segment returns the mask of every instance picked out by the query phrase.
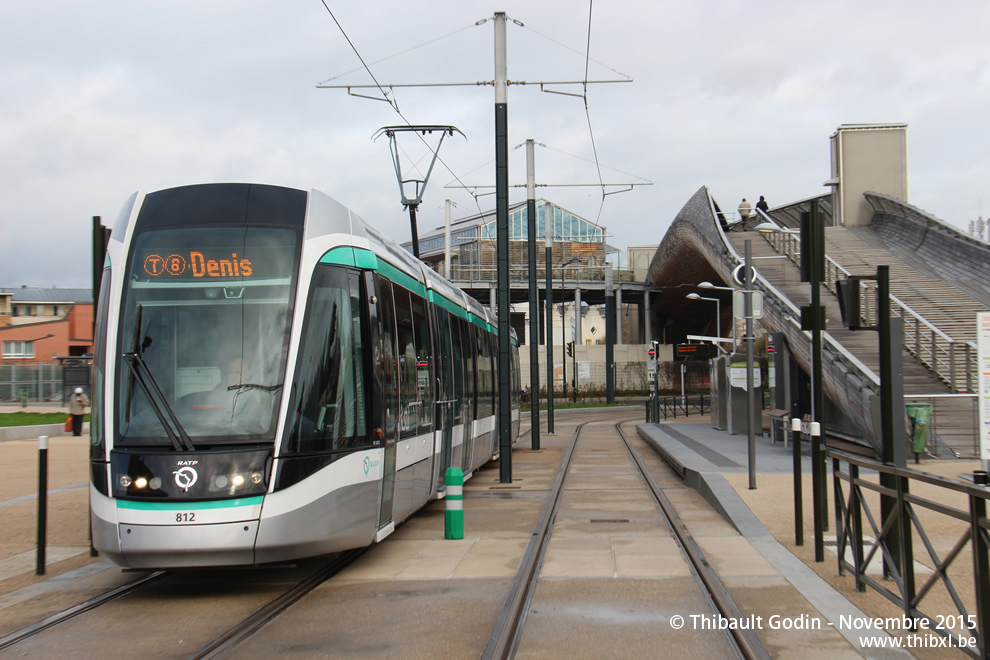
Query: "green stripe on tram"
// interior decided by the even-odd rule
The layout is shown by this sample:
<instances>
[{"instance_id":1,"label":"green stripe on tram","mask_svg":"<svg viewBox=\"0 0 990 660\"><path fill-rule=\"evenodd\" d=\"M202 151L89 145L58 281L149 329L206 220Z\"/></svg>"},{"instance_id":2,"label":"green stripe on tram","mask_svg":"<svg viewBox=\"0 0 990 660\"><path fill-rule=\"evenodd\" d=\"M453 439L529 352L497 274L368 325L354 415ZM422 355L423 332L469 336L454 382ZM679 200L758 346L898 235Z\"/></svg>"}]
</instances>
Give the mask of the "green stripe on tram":
<instances>
[{"instance_id":1,"label":"green stripe on tram","mask_svg":"<svg viewBox=\"0 0 990 660\"><path fill-rule=\"evenodd\" d=\"M355 267L377 271L390 280L424 297L428 297L429 301L493 334L497 334L497 328L489 323L483 318L463 309L460 305L433 291L428 291L425 285L387 262L379 259L374 252L362 248L342 247L333 248L320 258L320 263Z\"/></svg>"},{"instance_id":2,"label":"green stripe on tram","mask_svg":"<svg viewBox=\"0 0 990 660\"><path fill-rule=\"evenodd\" d=\"M338 247L327 252L320 258L319 263L341 265L376 271L380 273L385 277L419 295L425 298L427 291L425 285L387 262L378 258L374 252L362 248L344 247Z\"/></svg>"},{"instance_id":3,"label":"green stripe on tram","mask_svg":"<svg viewBox=\"0 0 990 660\"><path fill-rule=\"evenodd\" d=\"M151 502L117 499L118 508L148 511L178 511L219 509L258 505L262 504L263 496L254 497L207 501L185 501Z\"/></svg>"}]
</instances>

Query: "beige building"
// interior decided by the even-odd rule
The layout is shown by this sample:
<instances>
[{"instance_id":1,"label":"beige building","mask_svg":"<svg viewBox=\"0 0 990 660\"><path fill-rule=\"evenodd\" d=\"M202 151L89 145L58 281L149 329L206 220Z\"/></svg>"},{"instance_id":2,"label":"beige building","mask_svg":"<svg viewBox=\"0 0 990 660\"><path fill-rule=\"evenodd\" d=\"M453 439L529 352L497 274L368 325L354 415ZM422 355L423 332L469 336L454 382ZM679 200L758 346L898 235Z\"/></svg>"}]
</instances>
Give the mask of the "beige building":
<instances>
[{"instance_id":1,"label":"beige building","mask_svg":"<svg viewBox=\"0 0 990 660\"><path fill-rule=\"evenodd\" d=\"M885 124L842 124L830 138L831 166L831 177L824 185L832 187L832 206L835 225L847 227L869 225L875 212L863 195L867 192L883 193L909 203L907 135L907 124L901 123Z\"/></svg>"}]
</instances>

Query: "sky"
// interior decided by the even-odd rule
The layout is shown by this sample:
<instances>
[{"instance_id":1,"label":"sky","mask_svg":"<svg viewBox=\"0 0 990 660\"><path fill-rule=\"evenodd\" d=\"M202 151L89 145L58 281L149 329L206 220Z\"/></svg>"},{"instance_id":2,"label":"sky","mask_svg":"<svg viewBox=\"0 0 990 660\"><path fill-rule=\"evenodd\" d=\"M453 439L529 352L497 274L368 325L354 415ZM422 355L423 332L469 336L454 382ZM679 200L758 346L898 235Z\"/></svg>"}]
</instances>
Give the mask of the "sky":
<instances>
[{"instance_id":1,"label":"sky","mask_svg":"<svg viewBox=\"0 0 990 660\"><path fill-rule=\"evenodd\" d=\"M908 123L910 203L964 230L972 219L990 216L990 4L983 0L836 0L827 4L766 0L696 2L507 0L493 4L464 0L350 2L233 0L146 2L54 0L40 4L0 0L0 286L89 288L92 215L111 228L125 199L132 194L203 182L244 181L322 190L398 241L409 240L409 228L386 137L372 139L380 127L408 124L454 125L465 134L445 138L418 212L420 235L443 224L446 198L454 202L453 219L495 208L494 87L474 83L494 80L494 12L506 11L509 81L508 111L510 203L525 200L525 139L535 139L537 195L607 227L611 246L658 245L678 210L703 185L725 210L764 194L771 206L825 193L829 170L829 138L842 123ZM398 138L403 175L422 178L429 163L427 147L408 133ZM466 87L395 88L387 104L377 89L361 90L376 101L316 85L335 84L473 83ZM536 82L587 80L627 81L555 87L572 95L545 93ZM642 185L607 188L604 196L600 182Z\"/></svg>"}]
</instances>

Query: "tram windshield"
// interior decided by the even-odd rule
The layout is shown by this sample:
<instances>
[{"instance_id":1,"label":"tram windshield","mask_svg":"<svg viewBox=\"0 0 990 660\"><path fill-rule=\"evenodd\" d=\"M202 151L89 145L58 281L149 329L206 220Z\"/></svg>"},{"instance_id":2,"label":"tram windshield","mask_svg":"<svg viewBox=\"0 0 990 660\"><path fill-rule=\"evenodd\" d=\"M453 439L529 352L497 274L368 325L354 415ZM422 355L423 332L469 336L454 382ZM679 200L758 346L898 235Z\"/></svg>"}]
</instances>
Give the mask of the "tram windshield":
<instances>
[{"instance_id":1,"label":"tram windshield","mask_svg":"<svg viewBox=\"0 0 990 660\"><path fill-rule=\"evenodd\" d=\"M171 445L177 449L191 449L218 444L272 441L284 377L299 238L295 229L250 226L150 230L136 238L125 286L117 368L118 446Z\"/></svg>"}]
</instances>

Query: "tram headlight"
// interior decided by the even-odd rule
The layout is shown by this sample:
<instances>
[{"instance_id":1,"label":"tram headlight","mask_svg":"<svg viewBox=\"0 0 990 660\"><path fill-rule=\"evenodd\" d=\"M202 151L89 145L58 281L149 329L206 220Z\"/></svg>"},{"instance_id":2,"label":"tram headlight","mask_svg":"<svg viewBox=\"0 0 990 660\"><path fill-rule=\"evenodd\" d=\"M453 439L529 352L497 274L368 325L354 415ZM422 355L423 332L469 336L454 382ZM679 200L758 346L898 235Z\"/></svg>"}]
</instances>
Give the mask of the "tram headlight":
<instances>
[{"instance_id":1,"label":"tram headlight","mask_svg":"<svg viewBox=\"0 0 990 660\"><path fill-rule=\"evenodd\" d=\"M143 477L138 477L134 482L134 486L139 489L144 489L148 484L148 480Z\"/></svg>"},{"instance_id":2,"label":"tram headlight","mask_svg":"<svg viewBox=\"0 0 990 660\"><path fill-rule=\"evenodd\" d=\"M156 490L160 489L162 484L162 480L157 477L153 477L148 484L150 488Z\"/></svg>"},{"instance_id":3,"label":"tram headlight","mask_svg":"<svg viewBox=\"0 0 990 660\"><path fill-rule=\"evenodd\" d=\"M216 493L220 492L233 496L240 496L265 492L265 474L263 470L257 469L240 469L236 468L225 474L215 474L210 477L209 484L209 491Z\"/></svg>"},{"instance_id":4,"label":"tram headlight","mask_svg":"<svg viewBox=\"0 0 990 660\"><path fill-rule=\"evenodd\" d=\"M124 488L128 488L132 485L133 481L130 476L126 475L122 475L119 480L120 486Z\"/></svg>"}]
</instances>

